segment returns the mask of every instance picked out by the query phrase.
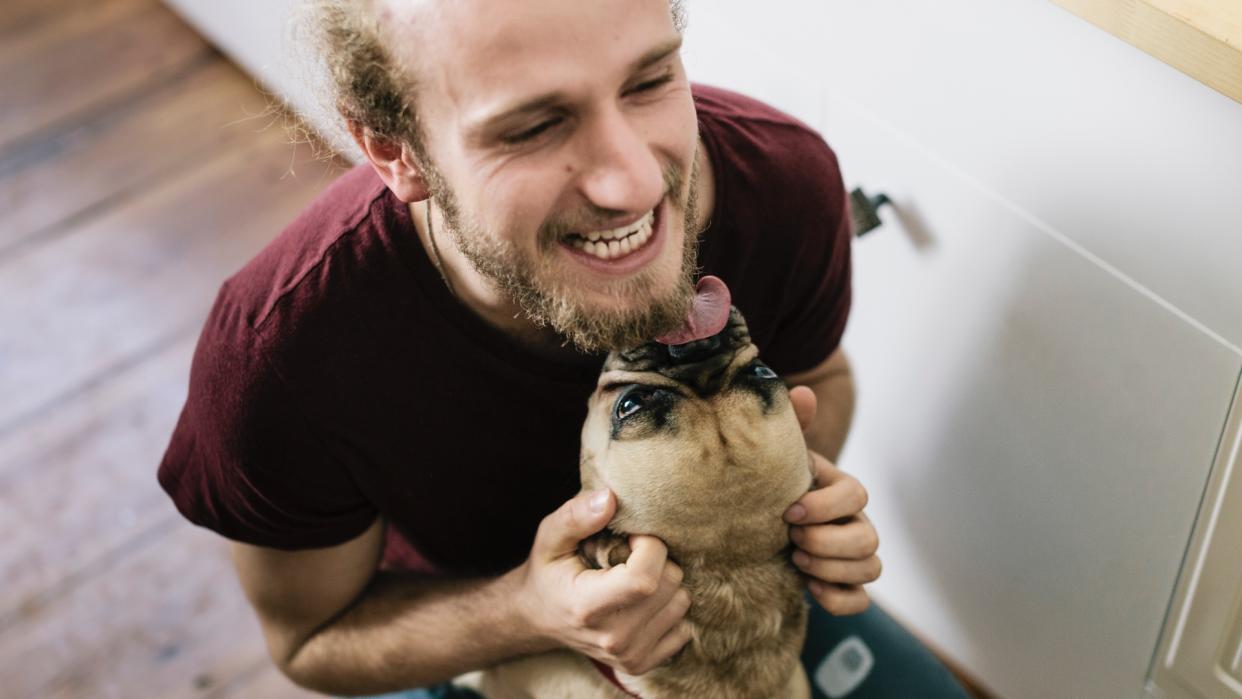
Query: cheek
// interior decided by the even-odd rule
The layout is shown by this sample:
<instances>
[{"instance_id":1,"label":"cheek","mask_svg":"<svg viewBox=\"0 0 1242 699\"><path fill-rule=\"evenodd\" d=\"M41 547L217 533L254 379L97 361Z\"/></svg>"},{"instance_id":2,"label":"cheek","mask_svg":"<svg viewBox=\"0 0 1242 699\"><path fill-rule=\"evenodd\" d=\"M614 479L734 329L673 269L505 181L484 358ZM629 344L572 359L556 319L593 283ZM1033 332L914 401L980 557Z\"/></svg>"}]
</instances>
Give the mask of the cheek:
<instances>
[{"instance_id":1,"label":"cheek","mask_svg":"<svg viewBox=\"0 0 1242 699\"><path fill-rule=\"evenodd\" d=\"M581 436L581 446L584 454L589 454L596 459L602 459L606 453L609 445L609 431L608 406L593 401L589 408L589 412L584 424Z\"/></svg>"},{"instance_id":2,"label":"cheek","mask_svg":"<svg viewBox=\"0 0 1242 699\"><path fill-rule=\"evenodd\" d=\"M556 160L550 158L543 162L532 160L528 162L512 163L501 173L497 173L486 180L481 188L477 207L489 230L497 231L509 238L531 236L552 218L559 200L573 174L573 166L566 163L564 159Z\"/></svg>"},{"instance_id":3,"label":"cheek","mask_svg":"<svg viewBox=\"0 0 1242 699\"><path fill-rule=\"evenodd\" d=\"M688 88L684 93L680 92L670 95L668 99L655 106L645 118L645 129L652 146L681 165L688 168L696 150L698 142L698 128L696 111Z\"/></svg>"},{"instance_id":4,"label":"cheek","mask_svg":"<svg viewBox=\"0 0 1242 699\"><path fill-rule=\"evenodd\" d=\"M685 477L689 475L680 450L658 440L644 439L613 443L606 457L598 463L600 473L616 491L619 498L627 503L628 507L644 509L657 504L671 493L684 492L686 488Z\"/></svg>"}]
</instances>

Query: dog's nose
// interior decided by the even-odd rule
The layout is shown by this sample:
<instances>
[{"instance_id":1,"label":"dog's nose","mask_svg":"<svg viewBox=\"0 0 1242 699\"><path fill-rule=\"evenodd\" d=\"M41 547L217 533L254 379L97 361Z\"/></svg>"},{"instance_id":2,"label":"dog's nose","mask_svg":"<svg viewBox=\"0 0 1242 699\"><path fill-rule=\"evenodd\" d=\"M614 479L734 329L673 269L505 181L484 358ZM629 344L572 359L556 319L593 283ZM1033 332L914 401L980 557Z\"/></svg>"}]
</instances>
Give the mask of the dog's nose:
<instances>
[{"instance_id":1,"label":"dog's nose","mask_svg":"<svg viewBox=\"0 0 1242 699\"><path fill-rule=\"evenodd\" d=\"M721 342L718 334L713 336L685 344L667 346L669 356L676 364L682 364L698 362L719 351Z\"/></svg>"}]
</instances>

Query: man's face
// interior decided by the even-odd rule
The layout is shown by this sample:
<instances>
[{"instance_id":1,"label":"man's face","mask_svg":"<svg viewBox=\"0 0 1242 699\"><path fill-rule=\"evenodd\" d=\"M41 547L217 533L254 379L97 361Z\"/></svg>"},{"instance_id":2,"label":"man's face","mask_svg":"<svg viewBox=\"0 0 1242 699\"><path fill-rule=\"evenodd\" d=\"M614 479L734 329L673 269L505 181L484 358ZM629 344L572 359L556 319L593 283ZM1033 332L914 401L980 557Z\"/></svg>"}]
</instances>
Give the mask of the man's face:
<instances>
[{"instance_id":1,"label":"man's face","mask_svg":"<svg viewBox=\"0 0 1242 699\"><path fill-rule=\"evenodd\" d=\"M551 326L586 351L635 345L680 324L690 307L697 227L693 219L698 137L695 111L679 54L680 36L671 19L668 0L456 0L422 3L421 11L404 13L416 27L392 32L397 55L416 75L418 107L434 198L456 243L475 268L515 300L534 321ZM400 46L402 36L417 37L416 45Z\"/></svg>"}]
</instances>

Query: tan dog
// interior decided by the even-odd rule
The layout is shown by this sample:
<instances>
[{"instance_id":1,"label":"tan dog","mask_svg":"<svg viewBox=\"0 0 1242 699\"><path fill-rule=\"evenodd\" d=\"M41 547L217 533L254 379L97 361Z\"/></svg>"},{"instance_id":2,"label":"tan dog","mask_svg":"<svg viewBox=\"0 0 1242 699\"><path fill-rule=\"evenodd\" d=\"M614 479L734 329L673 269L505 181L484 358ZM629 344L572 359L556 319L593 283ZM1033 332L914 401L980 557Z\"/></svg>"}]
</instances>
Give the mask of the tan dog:
<instances>
[{"instance_id":1,"label":"tan dog","mask_svg":"<svg viewBox=\"0 0 1242 699\"><path fill-rule=\"evenodd\" d=\"M579 554L591 567L606 568L624 562L629 555L628 534L655 535L667 545L669 558L681 566L692 604L687 617L693 628L692 640L674 657L642 677L619 676L624 692L584 657L564 650L516 660L485 671L475 686L489 699L622 699L633 694L646 699L778 699L810 697L808 681L799 660L808 616L800 578L788 560L790 544L782 512L809 489L812 479L807 448L783 382L761 362L740 313L734 308L724 329L712 337L672 347L654 342L607 357L582 433L581 476L584 491L608 487L616 493L618 508L607 530L583 543Z\"/></svg>"}]
</instances>

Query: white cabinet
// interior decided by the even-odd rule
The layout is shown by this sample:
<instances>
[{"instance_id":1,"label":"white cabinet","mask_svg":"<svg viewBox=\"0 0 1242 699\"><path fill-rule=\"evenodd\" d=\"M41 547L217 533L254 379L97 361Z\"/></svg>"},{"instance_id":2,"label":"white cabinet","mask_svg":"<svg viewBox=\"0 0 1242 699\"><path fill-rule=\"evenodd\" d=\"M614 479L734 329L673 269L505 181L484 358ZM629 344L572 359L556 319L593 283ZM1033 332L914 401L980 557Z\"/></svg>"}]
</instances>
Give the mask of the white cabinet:
<instances>
[{"instance_id":1,"label":"white cabinet","mask_svg":"<svg viewBox=\"0 0 1242 699\"><path fill-rule=\"evenodd\" d=\"M849 135L840 152L854 176L883 189L914 216L930 242L919 248L896 219L856 245L856 305L845 345L856 365L860 395L856 429L842 461L871 488L873 514L884 540L885 578L875 589L888 607L961 660L1004 698L1136 697L1143 685L1242 365L1237 353L1026 220L892 135L841 107L836 120Z\"/></svg>"},{"instance_id":2,"label":"white cabinet","mask_svg":"<svg viewBox=\"0 0 1242 699\"><path fill-rule=\"evenodd\" d=\"M1157 654L1150 693L1153 697L1217 699L1239 699L1242 695L1242 526L1242 391L1241 384L1229 426L1222 441L1213 477L1187 559L1175 602L1165 628L1164 640Z\"/></svg>"}]
</instances>

